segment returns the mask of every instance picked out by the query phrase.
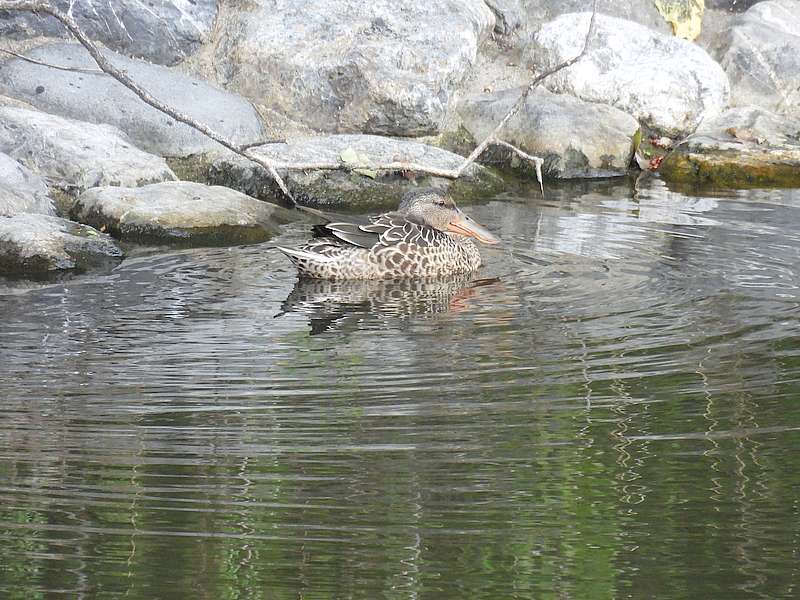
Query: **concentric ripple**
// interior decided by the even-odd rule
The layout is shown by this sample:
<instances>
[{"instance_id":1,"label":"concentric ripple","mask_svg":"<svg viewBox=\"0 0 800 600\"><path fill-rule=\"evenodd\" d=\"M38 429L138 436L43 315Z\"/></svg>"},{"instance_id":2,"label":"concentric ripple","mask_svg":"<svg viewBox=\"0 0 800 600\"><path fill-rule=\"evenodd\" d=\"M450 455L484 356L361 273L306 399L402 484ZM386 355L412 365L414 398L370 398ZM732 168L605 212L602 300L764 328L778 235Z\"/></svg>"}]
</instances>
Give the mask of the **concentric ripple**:
<instances>
[{"instance_id":1,"label":"concentric ripple","mask_svg":"<svg viewBox=\"0 0 800 600\"><path fill-rule=\"evenodd\" d=\"M369 283L297 282L292 267L271 245L172 251L138 249L112 272L73 277L55 284L0 282L0 598L617 598L796 598L800 590L800 305L800 191L758 190L685 196L652 179L641 183L624 180L550 186L545 195L511 192L466 210L504 239L501 246L485 249L486 266L473 276L440 281ZM293 244L305 239L305 224L290 225L278 243Z\"/></svg>"}]
</instances>

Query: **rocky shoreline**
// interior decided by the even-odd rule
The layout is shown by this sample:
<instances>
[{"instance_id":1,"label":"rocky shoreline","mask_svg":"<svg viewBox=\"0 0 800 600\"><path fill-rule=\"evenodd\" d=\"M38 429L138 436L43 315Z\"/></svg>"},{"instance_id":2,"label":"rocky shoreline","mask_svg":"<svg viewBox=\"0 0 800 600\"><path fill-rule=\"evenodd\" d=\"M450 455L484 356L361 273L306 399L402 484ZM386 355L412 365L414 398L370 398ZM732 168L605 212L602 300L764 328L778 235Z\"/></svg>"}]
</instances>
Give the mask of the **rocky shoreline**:
<instances>
[{"instance_id":1,"label":"rocky shoreline","mask_svg":"<svg viewBox=\"0 0 800 600\"><path fill-rule=\"evenodd\" d=\"M347 0L264 0L243 4L229 0L169 1L136 11L122 0L57 0L54 4L69 11L89 37L105 46L105 56L160 100L238 144L256 145L257 155L282 162L314 162L421 163L439 169L453 169L474 146L492 131L534 76L580 53L589 23L588 2L544 0L379 0L368 5ZM264 169L221 148L217 143L142 102L135 94L98 69L83 47L69 40L55 18L16 12L0 12L0 47L26 56L7 56L0 66L0 274L84 269L123 256L114 239L189 245L257 243L277 234L277 225L297 216L272 204L282 198ZM504 129L502 139L544 160L545 177L563 179L621 176L660 165L660 177L681 184L723 186L800 186L800 0L739 1L735 0L600 0L594 35L584 59L546 79ZM304 204L336 209L369 210L390 207L404 190L416 185L447 185L449 180L409 170L345 169L286 172L287 185ZM452 187L458 199L494 194L504 185L494 168L473 164ZM481 161L532 178L532 166L509 152L493 148Z\"/></svg>"}]
</instances>

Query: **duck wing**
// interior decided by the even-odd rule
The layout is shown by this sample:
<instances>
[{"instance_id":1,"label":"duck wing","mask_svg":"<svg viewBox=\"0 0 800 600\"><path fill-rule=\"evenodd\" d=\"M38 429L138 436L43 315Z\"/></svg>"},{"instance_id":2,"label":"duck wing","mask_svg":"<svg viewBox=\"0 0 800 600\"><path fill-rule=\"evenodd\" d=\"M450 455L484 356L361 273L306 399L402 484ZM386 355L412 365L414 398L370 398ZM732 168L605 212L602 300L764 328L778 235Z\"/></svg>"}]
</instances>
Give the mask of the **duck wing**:
<instances>
[{"instance_id":1,"label":"duck wing","mask_svg":"<svg viewBox=\"0 0 800 600\"><path fill-rule=\"evenodd\" d=\"M333 222L313 227L316 237L333 237L355 247L369 249L379 246L389 247L403 242L426 246L433 245L437 236L444 235L428 226L409 220L406 216L394 213L388 213L373 217L365 224L346 222Z\"/></svg>"}]
</instances>

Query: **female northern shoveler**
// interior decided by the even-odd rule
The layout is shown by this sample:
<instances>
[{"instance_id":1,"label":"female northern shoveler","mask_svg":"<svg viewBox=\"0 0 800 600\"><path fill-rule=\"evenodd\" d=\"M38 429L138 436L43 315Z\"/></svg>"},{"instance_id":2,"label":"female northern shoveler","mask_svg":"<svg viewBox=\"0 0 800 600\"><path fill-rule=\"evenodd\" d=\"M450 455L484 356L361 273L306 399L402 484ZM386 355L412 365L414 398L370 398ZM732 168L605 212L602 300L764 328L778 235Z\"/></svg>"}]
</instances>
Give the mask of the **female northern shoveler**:
<instances>
[{"instance_id":1,"label":"female northern shoveler","mask_svg":"<svg viewBox=\"0 0 800 600\"><path fill-rule=\"evenodd\" d=\"M315 238L299 249L279 248L297 265L301 276L325 279L383 279L407 277L432 277L473 271L481 265L480 253L470 237L487 244L495 244L500 241L486 229L458 209L452 199L434 189L409 191L403 198L397 211L369 218L367 223L332 222L314 227Z\"/></svg>"}]
</instances>

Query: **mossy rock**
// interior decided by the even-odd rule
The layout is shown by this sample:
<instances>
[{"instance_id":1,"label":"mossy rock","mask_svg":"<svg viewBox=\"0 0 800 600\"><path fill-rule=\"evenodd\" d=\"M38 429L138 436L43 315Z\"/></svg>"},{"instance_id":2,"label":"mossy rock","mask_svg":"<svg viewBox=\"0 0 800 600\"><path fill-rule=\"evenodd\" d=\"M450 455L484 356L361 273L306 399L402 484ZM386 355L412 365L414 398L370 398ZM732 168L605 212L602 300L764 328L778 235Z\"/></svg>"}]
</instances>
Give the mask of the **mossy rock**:
<instances>
[{"instance_id":1,"label":"mossy rock","mask_svg":"<svg viewBox=\"0 0 800 600\"><path fill-rule=\"evenodd\" d=\"M758 107L738 107L729 110L701 127L664 159L660 169L662 175L667 181L681 182L730 188L735 187L762 187L769 186L800 187L800 120L770 112Z\"/></svg>"},{"instance_id":2,"label":"mossy rock","mask_svg":"<svg viewBox=\"0 0 800 600\"><path fill-rule=\"evenodd\" d=\"M662 164L660 170L663 178L669 181L686 182L727 188L746 187L800 187L800 153L766 149L756 154L750 154L728 150L711 153L688 152L678 149L667 157Z\"/></svg>"},{"instance_id":3,"label":"mossy rock","mask_svg":"<svg viewBox=\"0 0 800 600\"><path fill-rule=\"evenodd\" d=\"M110 237L88 226L69 221L58 217L38 214L21 214L11 217L0 217L0 274L13 274L31 276L63 271L81 272L96 267L116 264L123 257L123 253Z\"/></svg>"}]
</instances>

